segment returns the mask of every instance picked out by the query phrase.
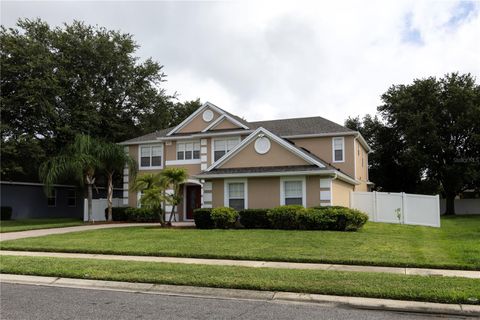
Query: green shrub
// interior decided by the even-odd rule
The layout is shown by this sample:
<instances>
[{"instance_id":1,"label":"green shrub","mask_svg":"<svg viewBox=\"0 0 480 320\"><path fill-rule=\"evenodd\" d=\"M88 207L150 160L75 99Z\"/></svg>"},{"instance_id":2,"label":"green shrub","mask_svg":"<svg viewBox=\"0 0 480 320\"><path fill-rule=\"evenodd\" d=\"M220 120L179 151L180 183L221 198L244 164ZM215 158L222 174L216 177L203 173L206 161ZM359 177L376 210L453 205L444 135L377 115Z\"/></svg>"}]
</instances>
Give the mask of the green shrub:
<instances>
[{"instance_id":1,"label":"green shrub","mask_svg":"<svg viewBox=\"0 0 480 320\"><path fill-rule=\"evenodd\" d=\"M227 207L220 207L218 208L213 208L211 214L211 218L216 228L230 228L234 226L236 221L237 221L239 215L237 211L235 209Z\"/></svg>"},{"instance_id":2,"label":"green shrub","mask_svg":"<svg viewBox=\"0 0 480 320\"><path fill-rule=\"evenodd\" d=\"M145 208L143 207L141 208L127 208L125 211L127 221L138 222L159 222L159 213L149 208Z\"/></svg>"},{"instance_id":3,"label":"green shrub","mask_svg":"<svg viewBox=\"0 0 480 320\"><path fill-rule=\"evenodd\" d=\"M326 207L316 207L306 210L298 215L299 228L309 230L324 230L347 231L355 231L361 228L368 220L368 215L358 210L337 206L330 206Z\"/></svg>"},{"instance_id":4,"label":"green shrub","mask_svg":"<svg viewBox=\"0 0 480 320\"><path fill-rule=\"evenodd\" d=\"M244 209L239 212L240 218L240 223L246 228L270 228L270 222L267 215L268 209Z\"/></svg>"},{"instance_id":5,"label":"green shrub","mask_svg":"<svg viewBox=\"0 0 480 320\"><path fill-rule=\"evenodd\" d=\"M193 215L196 227L196 228L203 229L210 229L214 227L214 223L211 217L211 213L212 209L208 208L197 208L199 209L195 209Z\"/></svg>"},{"instance_id":6,"label":"green shrub","mask_svg":"<svg viewBox=\"0 0 480 320\"><path fill-rule=\"evenodd\" d=\"M130 208L128 207L112 207L112 220L115 221L127 221L127 219L126 210ZM107 221L108 217L108 208L105 208L105 218Z\"/></svg>"},{"instance_id":7,"label":"green shrub","mask_svg":"<svg viewBox=\"0 0 480 320\"><path fill-rule=\"evenodd\" d=\"M0 220L11 220L12 214L12 207L7 206L3 206L1 207L0 208Z\"/></svg>"},{"instance_id":8,"label":"green shrub","mask_svg":"<svg viewBox=\"0 0 480 320\"><path fill-rule=\"evenodd\" d=\"M298 213L305 210L304 206L296 205L286 205L270 209L267 214L268 218L273 229L298 229L298 223L297 216L298 218Z\"/></svg>"}]
</instances>

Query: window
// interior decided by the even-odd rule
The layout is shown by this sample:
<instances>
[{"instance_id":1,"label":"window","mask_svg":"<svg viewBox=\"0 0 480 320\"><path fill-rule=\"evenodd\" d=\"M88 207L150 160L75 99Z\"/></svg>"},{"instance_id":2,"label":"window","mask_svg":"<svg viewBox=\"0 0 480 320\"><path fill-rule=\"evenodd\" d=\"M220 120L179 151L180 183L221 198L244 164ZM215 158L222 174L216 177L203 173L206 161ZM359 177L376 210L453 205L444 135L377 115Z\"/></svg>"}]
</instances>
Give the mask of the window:
<instances>
[{"instance_id":1,"label":"window","mask_svg":"<svg viewBox=\"0 0 480 320\"><path fill-rule=\"evenodd\" d=\"M284 181L284 187L285 205L303 205L303 200L302 181Z\"/></svg>"},{"instance_id":2,"label":"window","mask_svg":"<svg viewBox=\"0 0 480 320\"><path fill-rule=\"evenodd\" d=\"M185 160L200 159L200 142L180 142L182 143L177 142L177 160Z\"/></svg>"},{"instance_id":3,"label":"window","mask_svg":"<svg viewBox=\"0 0 480 320\"><path fill-rule=\"evenodd\" d=\"M344 162L344 138L342 137L336 137L332 139L333 149L333 162Z\"/></svg>"},{"instance_id":4,"label":"window","mask_svg":"<svg viewBox=\"0 0 480 320\"><path fill-rule=\"evenodd\" d=\"M229 183L228 185L229 199L229 207L233 208L236 210L241 210L245 208L244 187L244 183Z\"/></svg>"},{"instance_id":5,"label":"window","mask_svg":"<svg viewBox=\"0 0 480 320\"><path fill-rule=\"evenodd\" d=\"M235 138L215 139L214 138L213 149L213 155L214 161L216 161L222 157L228 152L234 148L240 141L240 137L233 137Z\"/></svg>"},{"instance_id":6,"label":"window","mask_svg":"<svg viewBox=\"0 0 480 320\"><path fill-rule=\"evenodd\" d=\"M149 146L141 146L140 149L140 168L160 168L162 167L162 163L163 145L153 145Z\"/></svg>"},{"instance_id":7,"label":"window","mask_svg":"<svg viewBox=\"0 0 480 320\"><path fill-rule=\"evenodd\" d=\"M299 205L306 206L306 182L305 177L284 177L280 179L280 198L281 196L280 203L282 205Z\"/></svg>"},{"instance_id":8,"label":"window","mask_svg":"<svg viewBox=\"0 0 480 320\"><path fill-rule=\"evenodd\" d=\"M75 207L76 205L76 191L72 189L68 189L70 190L67 190L67 205L70 207Z\"/></svg>"},{"instance_id":9,"label":"window","mask_svg":"<svg viewBox=\"0 0 480 320\"><path fill-rule=\"evenodd\" d=\"M56 189L52 189L48 194L47 199L47 206L50 207L56 207L56 201L57 191Z\"/></svg>"}]
</instances>

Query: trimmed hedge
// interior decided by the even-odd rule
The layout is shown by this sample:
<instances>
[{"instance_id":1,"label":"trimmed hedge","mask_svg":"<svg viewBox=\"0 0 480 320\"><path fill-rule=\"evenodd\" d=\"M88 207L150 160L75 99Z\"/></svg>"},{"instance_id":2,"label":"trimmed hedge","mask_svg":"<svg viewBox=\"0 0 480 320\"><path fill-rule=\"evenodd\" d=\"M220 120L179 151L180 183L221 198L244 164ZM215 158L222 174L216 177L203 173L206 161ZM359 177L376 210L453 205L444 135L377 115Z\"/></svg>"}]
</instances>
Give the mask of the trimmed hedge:
<instances>
[{"instance_id":1,"label":"trimmed hedge","mask_svg":"<svg viewBox=\"0 0 480 320\"><path fill-rule=\"evenodd\" d=\"M356 209L351 209L346 207L338 206L328 206L324 207L316 207L312 208L312 209L322 213L324 217L328 217L328 219L333 220L333 222L329 222L327 231L328 230L351 231L355 231L361 228L368 220L368 215Z\"/></svg>"},{"instance_id":2,"label":"trimmed hedge","mask_svg":"<svg viewBox=\"0 0 480 320\"><path fill-rule=\"evenodd\" d=\"M244 209L239 212L240 218L240 223L246 228L262 228L266 229L271 228L271 224L267 214L269 209Z\"/></svg>"},{"instance_id":3,"label":"trimmed hedge","mask_svg":"<svg viewBox=\"0 0 480 320\"><path fill-rule=\"evenodd\" d=\"M223 228L221 229L229 228L233 227L238 218L239 214L238 213L235 209L227 207L220 207L212 209L211 214L211 218L216 228Z\"/></svg>"},{"instance_id":4,"label":"trimmed hedge","mask_svg":"<svg viewBox=\"0 0 480 320\"><path fill-rule=\"evenodd\" d=\"M210 229L214 228L214 223L211 217L211 213L212 209L208 208L198 208L200 209L195 209L193 215L196 227L196 228L203 229Z\"/></svg>"},{"instance_id":5,"label":"trimmed hedge","mask_svg":"<svg viewBox=\"0 0 480 320\"><path fill-rule=\"evenodd\" d=\"M268 211L267 216L273 229L299 229L298 220L297 218L299 213L305 210L304 206L297 205L284 205L286 206L281 206L273 208Z\"/></svg>"},{"instance_id":6,"label":"trimmed hedge","mask_svg":"<svg viewBox=\"0 0 480 320\"><path fill-rule=\"evenodd\" d=\"M112 207L112 220L115 221L143 222L159 222L159 218L157 213L150 209L146 208L119 207ZM108 209L107 207L105 210L105 216L107 220Z\"/></svg>"},{"instance_id":7,"label":"trimmed hedge","mask_svg":"<svg viewBox=\"0 0 480 320\"><path fill-rule=\"evenodd\" d=\"M12 214L12 207L7 206L3 206L1 207L0 208L0 220L11 220Z\"/></svg>"},{"instance_id":8,"label":"trimmed hedge","mask_svg":"<svg viewBox=\"0 0 480 320\"><path fill-rule=\"evenodd\" d=\"M127 217L127 221L140 222L159 222L159 214L153 210L149 208L127 208L127 209L125 213Z\"/></svg>"}]
</instances>

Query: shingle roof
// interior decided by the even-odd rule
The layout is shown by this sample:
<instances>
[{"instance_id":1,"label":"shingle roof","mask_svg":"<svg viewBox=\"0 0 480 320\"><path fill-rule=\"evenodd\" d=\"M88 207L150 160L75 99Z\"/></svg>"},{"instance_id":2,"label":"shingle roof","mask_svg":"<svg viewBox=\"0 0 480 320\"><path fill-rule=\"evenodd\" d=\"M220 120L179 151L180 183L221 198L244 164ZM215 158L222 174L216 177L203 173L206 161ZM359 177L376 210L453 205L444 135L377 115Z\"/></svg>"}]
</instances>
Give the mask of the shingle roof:
<instances>
[{"instance_id":1,"label":"shingle roof","mask_svg":"<svg viewBox=\"0 0 480 320\"><path fill-rule=\"evenodd\" d=\"M288 119L270 120L264 121L248 122L239 117L224 111L230 116L249 127L252 130L263 127L275 134L279 136L307 135L312 134L335 133L355 132L355 131L340 125L327 119L320 117L292 118ZM170 128L159 130L155 132L132 139L123 142L124 144L154 140L160 137L166 137L168 132L169 132L175 127L170 127ZM183 134L174 134L172 136L180 136ZM227 129L224 131L231 131L235 129ZM192 133L188 133L189 136Z\"/></svg>"},{"instance_id":2,"label":"shingle roof","mask_svg":"<svg viewBox=\"0 0 480 320\"><path fill-rule=\"evenodd\" d=\"M280 136L286 136L310 134L354 132L354 131L322 117L307 117L305 118L296 118L273 120L250 122L249 123L251 129L255 129L259 127L263 127Z\"/></svg>"}]
</instances>

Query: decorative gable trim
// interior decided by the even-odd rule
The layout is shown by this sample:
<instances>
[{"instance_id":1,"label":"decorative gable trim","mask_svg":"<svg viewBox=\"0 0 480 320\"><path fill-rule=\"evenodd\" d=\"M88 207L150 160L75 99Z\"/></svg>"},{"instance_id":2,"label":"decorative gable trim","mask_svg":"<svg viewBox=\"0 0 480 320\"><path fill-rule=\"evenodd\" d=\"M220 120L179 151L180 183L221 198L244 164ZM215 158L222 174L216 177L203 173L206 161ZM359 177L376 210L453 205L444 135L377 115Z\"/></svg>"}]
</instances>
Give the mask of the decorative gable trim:
<instances>
[{"instance_id":1,"label":"decorative gable trim","mask_svg":"<svg viewBox=\"0 0 480 320\"><path fill-rule=\"evenodd\" d=\"M222 115L219 118L223 116L226 117L235 124L240 126L245 129L249 129L249 128L239 122L232 117L227 114L224 110L207 101L199 108L183 121L178 125L166 134L166 136L169 136L177 132L183 128L189 123L198 115L203 111L208 108L209 108ZM213 122L213 123L208 126L210 126L218 120L218 119Z\"/></svg>"},{"instance_id":2,"label":"decorative gable trim","mask_svg":"<svg viewBox=\"0 0 480 320\"><path fill-rule=\"evenodd\" d=\"M224 163L246 147L250 143L260 134L263 134L289 151L293 153L307 162L311 164L316 165L321 168L325 168L325 165L315 159L304 153L299 150L283 139L277 136L266 129L262 127L259 127L233 149L215 162L211 166L206 169L206 172L210 171L215 168Z\"/></svg>"},{"instance_id":3,"label":"decorative gable trim","mask_svg":"<svg viewBox=\"0 0 480 320\"><path fill-rule=\"evenodd\" d=\"M244 129L249 129L249 128L232 117L226 114L223 114L220 116L214 121L204 129L200 132L205 132L209 130L213 129L223 121L228 121L235 125L240 127Z\"/></svg>"}]
</instances>

